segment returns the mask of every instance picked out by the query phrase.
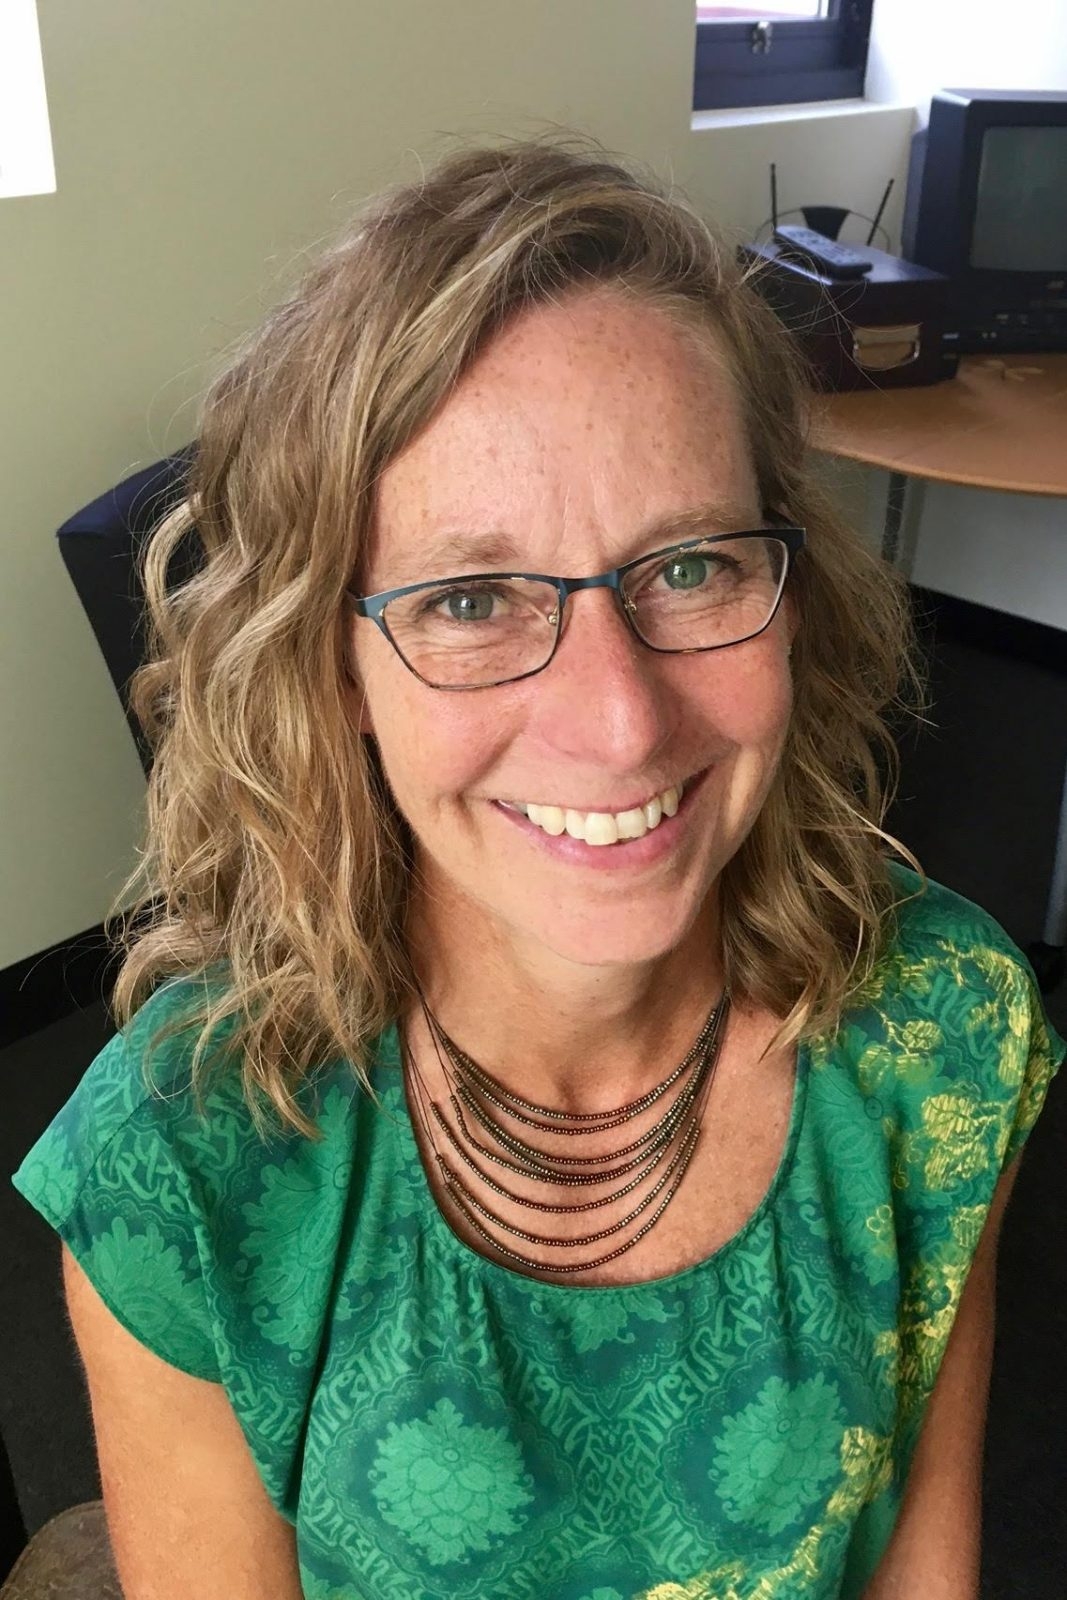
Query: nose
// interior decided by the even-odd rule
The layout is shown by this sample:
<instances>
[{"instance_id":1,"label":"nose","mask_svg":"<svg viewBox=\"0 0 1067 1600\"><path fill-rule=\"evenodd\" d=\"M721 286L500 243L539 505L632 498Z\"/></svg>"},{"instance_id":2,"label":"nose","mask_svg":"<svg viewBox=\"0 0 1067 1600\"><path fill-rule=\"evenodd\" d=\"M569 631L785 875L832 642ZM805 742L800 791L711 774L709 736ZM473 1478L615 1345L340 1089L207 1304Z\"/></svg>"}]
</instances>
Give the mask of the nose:
<instances>
[{"instance_id":1,"label":"nose","mask_svg":"<svg viewBox=\"0 0 1067 1600\"><path fill-rule=\"evenodd\" d=\"M627 625L615 590L600 588L572 592L567 601L559 646L548 668L530 683L539 685L538 712L547 741L564 755L622 774L635 774L648 767L674 730L677 711L658 664L664 658L646 648Z\"/></svg>"}]
</instances>

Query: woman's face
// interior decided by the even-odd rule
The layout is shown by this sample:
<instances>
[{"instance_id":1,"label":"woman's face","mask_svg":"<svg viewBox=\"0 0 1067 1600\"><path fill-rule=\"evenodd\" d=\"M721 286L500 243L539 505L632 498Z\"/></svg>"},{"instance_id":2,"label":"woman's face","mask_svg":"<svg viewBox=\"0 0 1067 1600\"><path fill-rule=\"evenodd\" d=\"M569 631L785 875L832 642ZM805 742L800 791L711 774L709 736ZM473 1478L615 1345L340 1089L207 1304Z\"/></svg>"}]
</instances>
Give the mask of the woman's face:
<instances>
[{"instance_id":1,"label":"woman's face","mask_svg":"<svg viewBox=\"0 0 1067 1600\"><path fill-rule=\"evenodd\" d=\"M600 587L571 595L557 652L545 670L522 681L460 693L428 688L413 675L371 621L352 617L354 663L366 691L361 724L378 742L384 773L415 840L418 889L437 926L472 939L476 933L585 965L646 962L676 947L712 903L716 880L751 828L773 779L791 711L791 609L784 603L769 630L748 642L694 655L654 653L630 634L611 591ZM717 507L709 533L758 528L762 513L737 402L725 363L698 351L661 312L601 289L524 312L483 352L433 421L384 472L360 582L364 593L457 574L509 569L571 576L596 574L690 534L648 529L668 516L707 503ZM683 781L687 785L678 814L633 841L598 846L544 831L514 808L528 803L580 812L630 812Z\"/></svg>"}]
</instances>

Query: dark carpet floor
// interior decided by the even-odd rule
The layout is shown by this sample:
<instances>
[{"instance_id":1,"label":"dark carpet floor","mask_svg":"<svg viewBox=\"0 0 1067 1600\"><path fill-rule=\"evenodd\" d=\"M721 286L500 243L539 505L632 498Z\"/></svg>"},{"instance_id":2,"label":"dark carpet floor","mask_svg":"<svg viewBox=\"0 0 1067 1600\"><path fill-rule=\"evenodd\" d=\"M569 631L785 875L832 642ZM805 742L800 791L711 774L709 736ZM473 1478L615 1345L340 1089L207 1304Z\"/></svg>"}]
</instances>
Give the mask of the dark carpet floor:
<instances>
[{"instance_id":1,"label":"dark carpet floor","mask_svg":"<svg viewBox=\"0 0 1067 1600\"><path fill-rule=\"evenodd\" d=\"M1041 933L1067 752L1067 663L1046 629L1035 649L1006 648L992 619L985 635L939 614L928 634L934 726L902 738L903 779L888 826L915 851L929 874L986 907L1024 948ZM1034 1130L1002 1235L998 1281L997 1335L986 1444L982 1600L1065 1600L1067 1585L1067 1096L1062 1073L1055 1081L1042 1118ZM0 1051L0 1352L0 1430L7 1442L26 1523L31 1533L61 1509L99 1496L87 1402L64 1316L58 1274L58 1240L7 1181L27 1149L72 1091L84 1069L113 1031L101 1005L70 1016ZM1067 983L1046 998L1050 1018L1067 1036Z\"/></svg>"}]
</instances>

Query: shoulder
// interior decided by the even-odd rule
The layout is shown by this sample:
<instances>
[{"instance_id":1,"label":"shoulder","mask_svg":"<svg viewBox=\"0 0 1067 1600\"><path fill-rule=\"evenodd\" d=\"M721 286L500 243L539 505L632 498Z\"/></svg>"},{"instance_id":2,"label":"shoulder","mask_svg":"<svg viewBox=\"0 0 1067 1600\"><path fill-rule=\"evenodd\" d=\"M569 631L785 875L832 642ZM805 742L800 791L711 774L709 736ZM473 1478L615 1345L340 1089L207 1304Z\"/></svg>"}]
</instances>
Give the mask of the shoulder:
<instances>
[{"instance_id":1,"label":"shoulder","mask_svg":"<svg viewBox=\"0 0 1067 1600\"><path fill-rule=\"evenodd\" d=\"M326 1063L296 1092L302 1109L321 1133L317 1142L275 1122L263 1134L246 1103L239 1059L224 1056L198 1098L193 1092L193 1053L205 1030L197 1017L204 987L201 979L183 979L162 985L92 1060L76 1090L31 1148L12 1178L13 1185L60 1236L109 1309L140 1342L172 1366L215 1382L235 1373L266 1342L299 1355L312 1348L317 1324L296 1289L317 1273L325 1285L332 1270L329 1241L340 1238L352 1164L363 1145L355 1125L369 1099L345 1057ZM230 1020L205 1035L209 1052L224 1043Z\"/></svg>"},{"instance_id":2,"label":"shoulder","mask_svg":"<svg viewBox=\"0 0 1067 1600\"><path fill-rule=\"evenodd\" d=\"M297 1092L302 1108L322 1133L318 1142L274 1123L261 1133L246 1102L239 1060L224 1060L209 1078L199 1103L193 1092L193 1054L203 1028L196 1018L202 983L184 979L160 987L92 1060L75 1091L28 1152L10 1181L63 1239L107 1303L133 1333L163 1358L198 1376L214 1377L220 1303L237 1298L241 1285L237 1270L251 1229L265 1234L287 1201L310 1207L315 1195L333 1194L340 1163L355 1144L351 1126L366 1095L346 1059L329 1062ZM207 1037L209 1051L225 1042L226 1024Z\"/></svg>"},{"instance_id":3,"label":"shoulder","mask_svg":"<svg viewBox=\"0 0 1067 1600\"><path fill-rule=\"evenodd\" d=\"M893 920L893 943L897 949L908 951L932 944L943 950L970 951L993 948L1025 961L1019 948L999 922L987 911L961 894L932 878L923 878L902 863L890 862L889 873L897 895Z\"/></svg>"},{"instance_id":4,"label":"shoulder","mask_svg":"<svg viewBox=\"0 0 1067 1600\"><path fill-rule=\"evenodd\" d=\"M268 1113L260 1130L247 1099L239 1058L228 1046L237 1022L231 1015L205 1030L202 1013L206 985L199 978L180 978L161 985L91 1061L77 1087L23 1163L22 1174L32 1169L34 1156L48 1164L53 1180L53 1210L63 1211L63 1186L72 1194L94 1168L121 1158L127 1165L138 1157L149 1167L158 1163L164 1146L175 1163L191 1172L202 1166L205 1184L257 1146L266 1151L309 1141ZM322 1064L295 1093L298 1104L318 1124L326 1142L335 1130L338 1100L354 1103L361 1092L355 1073L343 1057ZM193 1082L202 1065L209 1068L198 1098Z\"/></svg>"},{"instance_id":5,"label":"shoulder","mask_svg":"<svg viewBox=\"0 0 1067 1600\"><path fill-rule=\"evenodd\" d=\"M890 919L890 931L879 967L860 997L897 1016L911 1008L924 1017L937 1017L949 1028L1001 1038L1022 1037L1045 1024L1049 1046L1057 1045L1061 1054L1065 1047L1046 1020L1039 990L1029 959L1000 923L982 907L933 879L921 880L916 873L894 863L890 871L900 893Z\"/></svg>"},{"instance_id":6,"label":"shoulder","mask_svg":"<svg viewBox=\"0 0 1067 1600\"><path fill-rule=\"evenodd\" d=\"M15 1183L55 1227L64 1222L91 1177L118 1167L130 1182L142 1167L162 1182L182 1147L193 1156L197 1141L192 1092L192 1055L199 1029L185 1021L194 1008L199 987L193 980L183 979L160 986L90 1062L76 1088L27 1155L15 1176ZM235 1082L220 1081L211 1109L214 1116L240 1117L240 1095Z\"/></svg>"},{"instance_id":7,"label":"shoulder","mask_svg":"<svg viewBox=\"0 0 1067 1600\"><path fill-rule=\"evenodd\" d=\"M893 862L890 874L899 893L882 959L842 1020L838 1040L864 1088L892 1101L897 1121L916 1130L927 1157L925 1168L928 1182L941 1173L947 1180L952 1152L957 1174L973 1163L996 1173L1019 1152L1042 1107L1050 1082L1067 1048L1048 1019L1033 970L1025 954L991 913L946 886Z\"/></svg>"}]
</instances>

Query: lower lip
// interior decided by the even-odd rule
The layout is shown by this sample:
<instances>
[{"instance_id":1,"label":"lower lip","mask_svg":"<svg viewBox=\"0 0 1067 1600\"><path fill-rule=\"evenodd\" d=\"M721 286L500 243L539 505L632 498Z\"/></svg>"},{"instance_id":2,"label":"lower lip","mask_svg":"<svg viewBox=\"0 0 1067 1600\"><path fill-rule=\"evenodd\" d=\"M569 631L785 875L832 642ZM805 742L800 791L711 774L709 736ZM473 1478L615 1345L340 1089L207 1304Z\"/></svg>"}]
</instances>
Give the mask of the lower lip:
<instances>
[{"instance_id":1,"label":"lower lip","mask_svg":"<svg viewBox=\"0 0 1067 1600\"><path fill-rule=\"evenodd\" d=\"M647 866L664 858L675 848L687 824L692 802L711 769L704 769L687 785L676 814L670 818L664 816L660 823L640 838L603 846L592 846L565 833L558 836L550 835L520 812L512 811L495 801L490 802L501 815L524 831L536 844L561 861L607 871Z\"/></svg>"}]
</instances>

